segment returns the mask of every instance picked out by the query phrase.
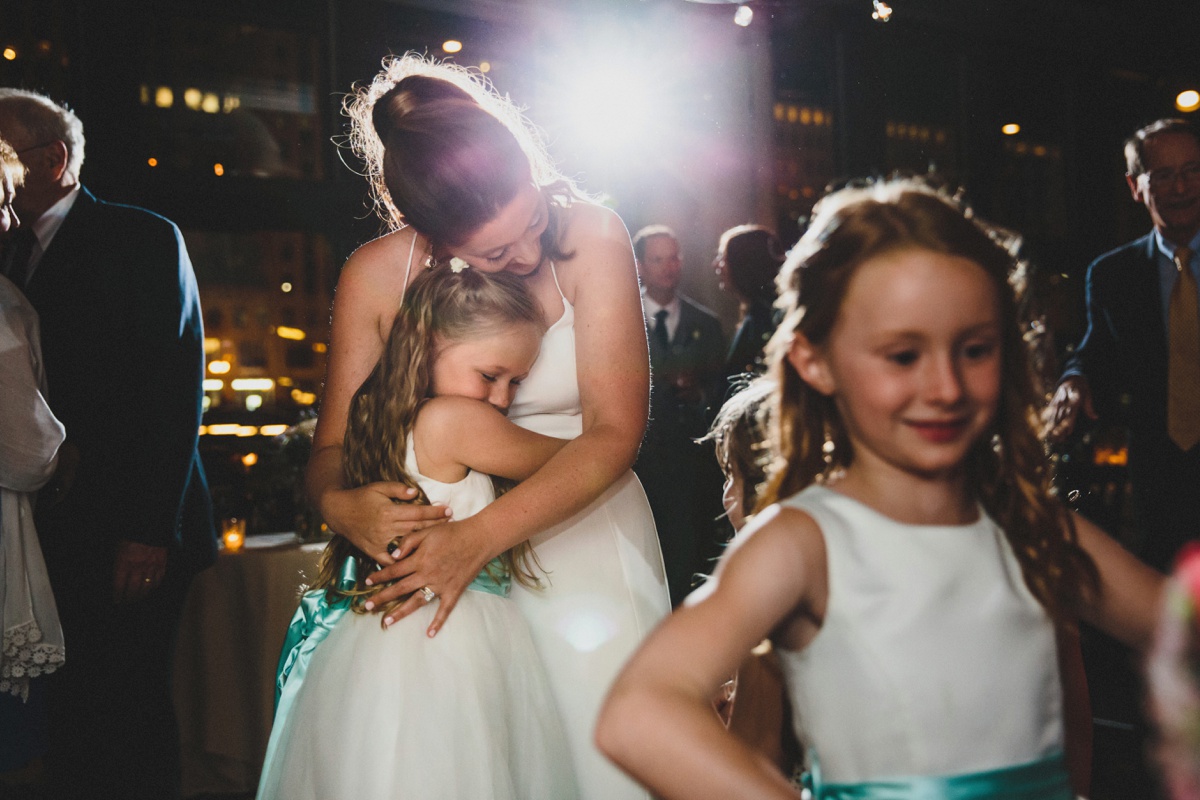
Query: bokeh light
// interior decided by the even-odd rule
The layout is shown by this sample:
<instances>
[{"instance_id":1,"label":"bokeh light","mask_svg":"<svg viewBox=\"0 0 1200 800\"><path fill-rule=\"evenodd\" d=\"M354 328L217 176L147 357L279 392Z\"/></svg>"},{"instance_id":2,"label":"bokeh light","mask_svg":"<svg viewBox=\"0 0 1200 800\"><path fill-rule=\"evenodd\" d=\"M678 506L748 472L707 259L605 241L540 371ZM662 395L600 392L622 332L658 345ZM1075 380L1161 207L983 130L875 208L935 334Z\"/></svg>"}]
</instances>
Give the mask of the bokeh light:
<instances>
[{"instance_id":1,"label":"bokeh light","mask_svg":"<svg viewBox=\"0 0 1200 800\"><path fill-rule=\"evenodd\" d=\"M1197 110L1200 106L1200 93L1196 90L1185 90L1178 94L1175 101L1175 108L1182 112L1189 113Z\"/></svg>"}]
</instances>

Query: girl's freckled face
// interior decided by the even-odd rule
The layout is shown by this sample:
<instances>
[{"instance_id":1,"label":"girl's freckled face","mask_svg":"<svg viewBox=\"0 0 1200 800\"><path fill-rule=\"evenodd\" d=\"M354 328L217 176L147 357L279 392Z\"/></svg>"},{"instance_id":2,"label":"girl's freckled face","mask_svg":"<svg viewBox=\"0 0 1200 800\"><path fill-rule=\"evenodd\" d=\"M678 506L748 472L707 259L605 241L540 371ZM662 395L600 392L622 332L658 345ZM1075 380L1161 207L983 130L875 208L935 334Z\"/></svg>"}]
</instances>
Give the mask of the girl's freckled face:
<instances>
[{"instance_id":1,"label":"girl's freckled face","mask_svg":"<svg viewBox=\"0 0 1200 800\"><path fill-rule=\"evenodd\" d=\"M973 444L987 432L998 409L1001 387L1001 329L996 290L983 268L968 259L920 249L908 249L879 255L861 265L852 278L832 332L821 351L831 382L832 392L857 454L867 454L899 468L926 475L961 469Z\"/></svg>"},{"instance_id":2,"label":"girl's freckled face","mask_svg":"<svg viewBox=\"0 0 1200 800\"><path fill-rule=\"evenodd\" d=\"M522 380L526 377L537 357L541 341L541 332L532 324L515 323L461 341L439 343L432 370L432 391L435 396L451 395L486 401L503 412L508 409Z\"/></svg>"}]
</instances>

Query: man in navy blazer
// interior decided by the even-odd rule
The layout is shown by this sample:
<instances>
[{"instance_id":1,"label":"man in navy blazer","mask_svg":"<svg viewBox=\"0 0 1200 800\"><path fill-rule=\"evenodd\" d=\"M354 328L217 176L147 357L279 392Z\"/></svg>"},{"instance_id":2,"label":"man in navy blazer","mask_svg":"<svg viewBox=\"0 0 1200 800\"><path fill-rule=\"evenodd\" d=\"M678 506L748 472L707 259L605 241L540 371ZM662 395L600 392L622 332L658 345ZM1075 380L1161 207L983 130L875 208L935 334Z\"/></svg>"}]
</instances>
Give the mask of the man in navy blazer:
<instances>
[{"instance_id":1,"label":"man in navy blazer","mask_svg":"<svg viewBox=\"0 0 1200 800\"><path fill-rule=\"evenodd\" d=\"M1200 445L1181 446L1168 432L1168 367L1172 346L1168 333L1168 310L1172 290L1181 278L1175 259L1180 250L1193 277L1200 273L1200 132L1182 120L1160 120L1136 132L1126 143L1127 182L1134 199L1146 206L1154 226L1150 233L1097 259L1087 270L1087 329L1083 340L1067 364L1049 408L1052 438L1060 440L1070 433L1081 411L1093 419L1101 417L1120 422L1129 429L1129 471L1142 560L1167 572L1182 544L1200 536ZM1194 292L1188 292L1187 302L1200 303Z\"/></svg>"},{"instance_id":2,"label":"man in navy blazer","mask_svg":"<svg viewBox=\"0 0 1200 800\"><path fill-rule=\"evenodd\" d=\"M694 440L706 433L714 408L723 398L725 339L719 320L711 312L678 292L682 271L680 244L670 228L657 224L640 229L632 240L642 288L643 309L647 323L652 380L650 422L634 469L646 491L658 531L672 602L678 605L690 589L696 573L710 571L703 559L714 551L712 543L722 509L720 501L721 474L711 447L698 445Z\"/></svg>"},{"instance_id":3,"label":"man in navy blazer","mask_svg":"<svg viewBox=\"0 0 1200 800\"><path fill-rule=\"evenodd\" d=\"M179 796L179 748L170 687L174 640L188 584L195 573L215 560L216 540L206 481L197 450L204 364L202 324L195 276L180 233L173 223L146 210L100 201L78 182L84 154L83 126L73 112L36 93L0 88L0 131L20 154L29 174L14 204L33 237L22 247L7 242L2 265L39 313L51 408L68 430L58 474L39 499L36 521L64 631L67 663L48 683L51 745L46 767L52 797L162 798Z\"/></svg>"}]
</instances>

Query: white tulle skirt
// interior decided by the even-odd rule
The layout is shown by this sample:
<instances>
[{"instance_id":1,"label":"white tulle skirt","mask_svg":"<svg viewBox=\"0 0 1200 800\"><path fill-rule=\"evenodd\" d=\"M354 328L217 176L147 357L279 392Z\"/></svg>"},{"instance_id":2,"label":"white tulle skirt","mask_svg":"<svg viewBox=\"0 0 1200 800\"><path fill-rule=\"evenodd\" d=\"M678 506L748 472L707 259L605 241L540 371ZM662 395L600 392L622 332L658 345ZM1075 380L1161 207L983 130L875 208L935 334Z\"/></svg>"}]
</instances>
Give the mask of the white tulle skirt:
<instances>
[{"instance_id":1,"label":"white tulle skirt","mask_svg":"<svg viewBox=\"0 0 1200 800\"><path fill-rule=\"evenodd\" d=\"M425 635L436 605L429 605L384 631L377 615L346 614L316 650L286 725L273 730L272 760L265 766L258 797L279 800L562 800L577 797L576 782L559 715L526 624L511 600L482 592L467 591L435 639Z\"/></svg>"}]
</instances>

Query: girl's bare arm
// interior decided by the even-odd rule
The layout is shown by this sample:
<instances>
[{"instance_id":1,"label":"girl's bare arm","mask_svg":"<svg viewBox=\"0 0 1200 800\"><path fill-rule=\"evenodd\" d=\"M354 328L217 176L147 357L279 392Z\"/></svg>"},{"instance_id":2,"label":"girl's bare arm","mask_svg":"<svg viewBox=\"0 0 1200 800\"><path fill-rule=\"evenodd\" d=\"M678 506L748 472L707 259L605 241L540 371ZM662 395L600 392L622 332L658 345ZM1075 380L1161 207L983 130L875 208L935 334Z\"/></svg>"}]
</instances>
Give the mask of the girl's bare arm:
<instances>
[{"instance_id":1,"label":"girl's bare arm","mask_svg":"<svg viewBox=\"0 0 1200 800\"><path fill-rule=\"evenodd\" d=\"M457 396L443 396L430 399L422 406L416 429L418 436L416 447L423 474L437 478L426 470L426 465L463 467L491 475L522 481L534 473L567 444L567 440L545 436L519 427L486 402Z\"/></svg>"},{"instance_id":2,"label":"girl's bare arm","mask_svg":"<svg viewBox=\"0 0 1200 800\"><path fill-rule=\"evenodd\" d=\"M769 760L727 732L709 707L713 689L732 673L755 645L802 609L813 605L824 582L824 542L813 520L799 510L774 507L760 514L727 551L714 578L660 625L637 652L617 680L601 712L596 738L600 749L626 771L661 797L694 800L709 798L795 798L800 796Z\"/></svg>"},{"instance_id":3,"label":"girl's bare arm","mask_svg":"<svg viewBox=\"0 0 1200 800\"><path fill-rule=\"evenodd\" d=\"M1086 593L1082 600L1081 616L1116 638L1142 651L1148 650L1152 643L1165 585L1165 576L1144 564L1096 526L1081 516L1073 515L1080 544L1094 560L1100 575L1100 592Z\"/></svg>"}]
</instances>

